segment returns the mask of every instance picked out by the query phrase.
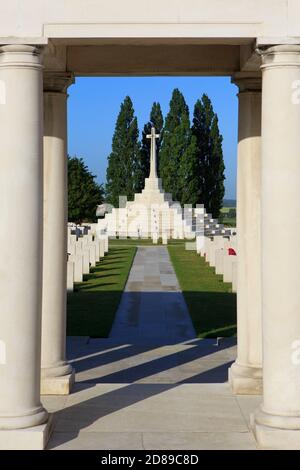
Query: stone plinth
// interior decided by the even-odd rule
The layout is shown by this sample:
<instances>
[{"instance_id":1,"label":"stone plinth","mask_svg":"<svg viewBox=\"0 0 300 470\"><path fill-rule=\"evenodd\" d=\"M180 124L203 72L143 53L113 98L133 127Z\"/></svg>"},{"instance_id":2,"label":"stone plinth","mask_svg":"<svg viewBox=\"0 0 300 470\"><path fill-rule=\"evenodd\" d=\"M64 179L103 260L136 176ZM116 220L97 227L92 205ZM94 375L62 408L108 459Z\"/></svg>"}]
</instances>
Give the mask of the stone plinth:
<instances>
[{"instance_id":1,"label":"stone plinth","mask_svg":"<svg viewBox=\"0 0 300 470\"><path fill-rule=\"evenodd\" d=\"M0 430L0 450L44 450L46 447L49 439L52 432L53 424L53 420L51 414L47 423L40 425L28 428L5 430Z\"/></svg>"},{"instance_id":2,"label":"stone plinth","mask_svg":"<svg viewBox=\"0 0 300 470\"><path fill-rule=\"evenodd\" d=\"M46 377L42 377L41 382L41 395L66 395L70 394L75 381L75 373L74 368L71 373L63 376Z\"/></svg>"}]
</instances>

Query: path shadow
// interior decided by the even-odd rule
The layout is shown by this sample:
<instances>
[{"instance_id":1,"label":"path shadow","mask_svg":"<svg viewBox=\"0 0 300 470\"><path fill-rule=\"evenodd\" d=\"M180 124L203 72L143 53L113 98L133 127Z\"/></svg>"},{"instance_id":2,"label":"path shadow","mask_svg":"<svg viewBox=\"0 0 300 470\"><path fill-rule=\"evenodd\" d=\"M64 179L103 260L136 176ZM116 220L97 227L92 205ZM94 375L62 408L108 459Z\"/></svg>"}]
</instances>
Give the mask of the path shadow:
<instances>
[{"instance_id":1,"label":"path shadow","mask_svg":"<svg viewBox=\"0 0 300 470\"><path fill-rule=\"evenodd\" d=\"M128 345L123 348L98 354L91 350L90 356L85 358L73 360L72 364L78 374L78 382L87 382L91 384L104 383L133 383L157 375L162 374L168 370L175 369L189 363L195 363L202 358L213 356L221 351L232 347L235 343L235 338L223 340L217 348L215 341L204 340L193 341L191 346L189 342L184 343L187 345L186 349L177 351L171 354L164 350L166 355L161 354L159 349L169 345L161 343L145 345ZM143 358L146 352L157 350L157 358L148 360L145 355L145 362L143 359L140 364L134 364L129 367L124 368L120 365L120 370L107 374L101 375L101 368L106 365L136 356ZM224 374L220 373L220 375L215 377L215 383L224 382ZM94 370L92 378L89 374L90 370ZM99 374L97 377L95 369L99 369ZM79 375L82 372L88 373Z\"/></svg>"},{"instance_id":2,"label":"path shadow","mask_svg":"<svg viewBox=\"0 0 300 470\"><path fill-rule=\"evenodd\" d=\"M119 345L119 348L114 344L107 343L109 344L105 347L110 351L101 350L99 353L99 346L93 347L92 345L89 349L85 348L80 352L81 355L85 354L89 357L80 357L77 355L75 360L71 358L72 365L75 369L77 373L102 366L133 357L137 354L137 350L137 346L131 345ZM148 347L145 345L138 350L140 352L145 352L153 350L153 345L149 345Z\"/></svg>"},{"instance_id":3,"label":"path shadow","mask_svg":"<svg viewBox=\"0 0 300 470\"><path fill-rule=\"evenodd\" d=\"M117 273L105 274L101 277L101 286L80 285L73 294L68 295L68 311L67 334L72 335L87 335L101 338L109 335L123 292L113 288L115 282L104 282L111 276L118 278ZM206 338L222 336L228 337L236 335L236 294L229 292L203 292L183 291L182 293L197 335ZM154 323L161 309L169 303L168 314L172 316L170 299L179 295L175 290L166 292L155 290L150 282L146 292L139 292L139 282L136 283L136 292L134 292L134 282L131 282L133 292L128 293L124 292L122 302L126 309L126 303L131 306L133 297L141 297L148 310L152 308L150 315L149 328L156 328L162 332L162 327ZM97 278L96 274L92 273L90 279ZM107 286L111 290L106 290Z\"/></svg>"},{"instance_id":4,"label":"path shadow","mask_svg":"<svg viewBox=\"0 0 300 470\"><path fill-rule=\"evenodd\" d=\"M208 358L218 352L224 352L235 344L235 338L223 340L218 348L215 341L209 340L199 340L187 342L178 346L188 348L166 356L160 357L123 369L123 377L120 371L114 374L107 375L101 379L84 381L75 385L74 396L78 394L87 393L94 396L88 399L79 399L79 403L74 403L62 410L55 413L55 426L57 430L49 444L48 449L54 448L76 437L83 430L87 429L100 419L116 412L185 384L203 384L226 383L228 370L232 362L225 355L221 364L211 361L209 367L197 373L192 372L189 377L170 383L166 382L156 383L151 378L150 383L135 383L137 381L161 372L187 365L199 359ZM108 351L104 349L96 357L77 359L71 361L78 371L90 366L107 364L111 361L116 361L131 357L136 353L147 352L155 349L153 345L119 345L120 349ZM99 340L95 340L95 344L90 344L84 348L85 352L93 352L99 345ZM100 383L121 385L106 392L101 387ZM111 342L107 342L103 347L112 347Z\"/></svg>"}]
</instances>

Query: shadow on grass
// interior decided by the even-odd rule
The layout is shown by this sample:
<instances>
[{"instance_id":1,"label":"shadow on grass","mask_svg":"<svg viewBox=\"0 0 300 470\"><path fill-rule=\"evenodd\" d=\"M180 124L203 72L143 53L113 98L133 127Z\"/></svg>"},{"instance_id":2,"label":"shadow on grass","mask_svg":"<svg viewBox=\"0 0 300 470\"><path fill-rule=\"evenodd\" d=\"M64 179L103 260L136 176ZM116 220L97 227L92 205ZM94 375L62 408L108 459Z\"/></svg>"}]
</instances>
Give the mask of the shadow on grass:
<instances>
[{"instance_id":1,"label":"shadow on grass","mask_svg":"<svg viewBox=\"0 0 300 470\"><path fill-rule=\"evenodd\" d=\"M84 282L75 284L73 293L68 294L67 305L67 334L75 336L107 337L110 331L118 305L128 277L135 254L136 248L131 246L122 248L110 248L109 253L91 270L90 274L84 276Z\"/></svg>"},{"instance_id":2,"label":"shadow on grass","mask_svg":"<svg viewBox=\"0 0 300 470\"><path fill-rule=\"evenodd\" d=\"M122 296L123 291L112 288L116 283L105 283L101 286L105 289L97 292L98 286L81 286L80 291L68 295L68 319L67 334L74 336L108 337ZM236 334L236 295L231 293L209 292L193 292L189 291L183 293L196 332L196 336L204 338L228 337ZM173 294L171 293L153 292L148 292L143 295L147 297L146 305L157 305L157 299L160 299L161 306L167 302L162 302L162 297ZM157 318L158 312L156 306L153 316ZM174 322L176 318L176 313L174 310Z\"/></svg>"},{"instance_id":3,"label":"shadow on grass","mask_svg":"<svg viewBox=\"0 0 300 470\"><path fill-rule=\"evenodd\" d=\"M221 336L227 337L236 335L236 294L228 292L203 292L183 291L184 297L186 302L198 337L211 338Z\"/></svg>"},{"instance_id":4,"label":"shadow on grass","mask_svg":"<svg viewBox=\"0 0 300 470\"><path fill-rule=\"evenodd\" d=\"M198 337L204 337L231 336L236 334L236 294L232 292L232 287L231 283L223 282L223 275L215 275L215 269L209 265L203 257L197 255L196 251L188 250L181 246L168 246L169 254L192 319L195 328L197 332Z\"/></svg>"},{"instance_id":5,"label":"shadow on grass","mask_svg":"<svg viewBox=\"0 0 300 470\"><path fill-rule=\"evenodd\" d=\"M122 295L122 291L90 291L82 289L80 291L68 295L67 314L67 334L72 336L108 337L114 318L117 309Z\"/></svg>"},{"instance_id":6,"label":"shadow on grass","mask_svg":"<svg viewBox=\"0 0 300 470\"><path fill-rule=\"evenodd\" d=\"M83 276L83 280L86 281L99 278L98 277L98 275L93 273L92 274L88 274ZM118 273L114 273L104 274L102 273L101 275L101 279L109 277L118 276ZM116 270L117 272L117 268L113 268L109 271Z\"/></svg>"},{"instance_id":7,"label":"shadow on grass","mask_svg":"<svg viewBox=\"0 0 300 470\"><path fill-rule=\"evenodd\" d=\"M67 331L68 335L99 337L108 337L113 323L136 251L136 247L132 246L117 247L111 247L108 255L91 270L91 274L84 276L84 283L76 284L73 294L68 294L68 316ZM180 246L169 248L170 253L192 321L198 337L211 338L222 336L233 336L236 332L236 295L230 291L231 285L222 282L222 277L214 274L213 268L208 267L204 260ZM150 297L148 306L157 304L156 300L162 292L149 292ZM157 313L154 308L153 315Z\"/></svg>"}]
</instances>

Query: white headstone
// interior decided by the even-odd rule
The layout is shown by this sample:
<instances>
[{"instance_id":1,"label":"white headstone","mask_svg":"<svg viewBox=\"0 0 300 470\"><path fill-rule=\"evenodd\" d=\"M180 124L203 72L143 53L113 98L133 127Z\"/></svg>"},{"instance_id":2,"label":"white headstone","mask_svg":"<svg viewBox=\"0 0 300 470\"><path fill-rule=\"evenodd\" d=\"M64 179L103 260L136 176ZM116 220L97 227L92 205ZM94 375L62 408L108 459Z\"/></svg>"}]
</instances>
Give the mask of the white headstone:
<instances>
[{"instance_id":1,"label":"white headstone","mask_svg":"<svg viewBox=\"0 0 300 470\"><path fill-rule=\"evenodd\" d=\"M74 262L69 260L68 259L67 266L67 292L73 292L74 282Z\"/></svg>"},{"instance_id":2,"label":"white headstone","mask_svg":"<svg viewBox=\"0 0 300 470\"><path fill-rule=\"evenodd\" d=\"M158 242L158 234L159 233L155 232L152 234L152 238L153 244L157 244Z\"/></svg>"}]
</instances>

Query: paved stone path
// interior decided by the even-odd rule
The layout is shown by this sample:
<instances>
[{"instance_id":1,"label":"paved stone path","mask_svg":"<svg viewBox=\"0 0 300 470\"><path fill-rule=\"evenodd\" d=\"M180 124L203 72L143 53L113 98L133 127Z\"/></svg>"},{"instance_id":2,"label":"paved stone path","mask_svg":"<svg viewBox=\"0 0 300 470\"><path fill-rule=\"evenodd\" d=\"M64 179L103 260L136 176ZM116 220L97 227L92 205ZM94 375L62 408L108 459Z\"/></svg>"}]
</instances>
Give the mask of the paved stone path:
<instances>
[{"instance_id":1,"label":"paved stone path","mask_svg":"<svg viewBox=\"0 0 300 470\"><path fill-rule=\"evenodd\" d=\"M235 339L223 339L217 347L215 339L201 340L194 338L194 332L170 262L164 247L139 249L132 268L111 336L106 339L93 339L86 337L68 337L68 357L76 370L76 383L71 396L59 397L43 397L44 406L54 414L54 431L48 445L48 449L93 449L97 450L180 449L255 449L255 442L249 428L249 415L261 401L261 397L253 396L233 397L227 383L228 368L236 357Z\"/></svg>"},{"instance_id":2,"label":"paved stone path","mask_svg":"<svg viewBox=\"0 0 300 470\"><path fill-rule=\"evenodd\" d=\"M54 412L54 430L48 446L49 449L122 449L255 449L255 442L249 427L249 415L261 401L261 397L252 396L233 397L227 383L227 370L237 354L232 340L224 340L219 347L215 347L215 340L191 340L182 343L167 345L117 343L110 339L91 339L82 337L69 339L69 350L68 355L77 372L76 378L77 382L71 395L66 397L43 397L43 403L49 411Z\"/></svg>"},{"instance_id":3,"label":"paved stone path","mask_svg":"<svg viewBox=\"0 0 300 470\"><path fill-rule=\"evenodd\" d=\"M110 336L115 339L123 341L133 341L158 340L168 343L184 341L196 337L186 304L182 294L166 247L160 246L158 247L139 247L137 251L123 295L117 312L115 321Z\"/></svg>"}]
</instances>

